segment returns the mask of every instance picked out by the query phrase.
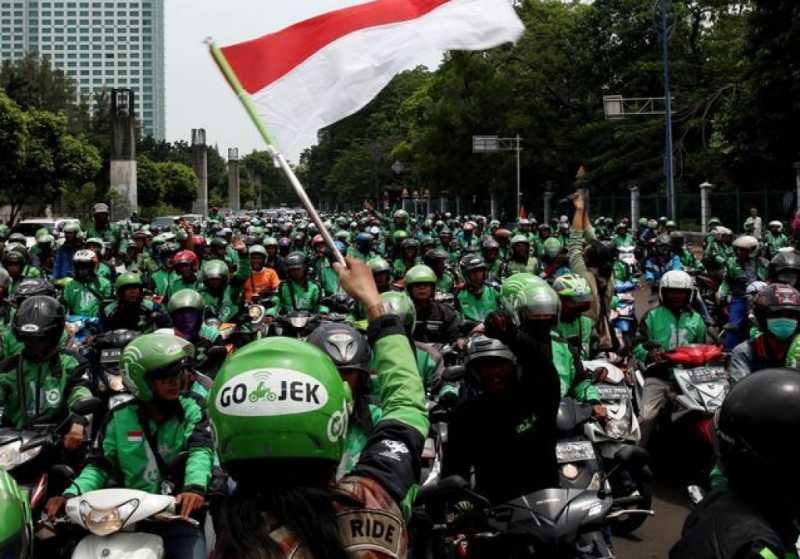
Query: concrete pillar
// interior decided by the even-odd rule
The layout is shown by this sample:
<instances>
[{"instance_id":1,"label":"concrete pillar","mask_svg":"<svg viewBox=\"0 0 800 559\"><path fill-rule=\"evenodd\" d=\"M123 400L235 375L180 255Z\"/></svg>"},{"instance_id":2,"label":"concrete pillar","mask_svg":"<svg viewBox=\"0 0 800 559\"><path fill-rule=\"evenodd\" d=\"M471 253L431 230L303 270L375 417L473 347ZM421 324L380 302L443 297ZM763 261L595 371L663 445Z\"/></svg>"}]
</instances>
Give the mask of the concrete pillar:
<instances>
[{"instance_id":1,"label":"concrete pillar","mask_svg":"<svg viewBox=\"0 0 800 559\"><path fill-rule=\"evenodd\" d=\"M229 148L228 153L228 204L230 209L234 211L240 210L240 185L239 162L238 148Z\"/></svg>"},{"instance_id":2,"label":"concrete pillar","mask_svg":"<svg viewBox=\"0 0 800 559\"><path fill-rule=\"evenodd\" d=\"M207 218L208 212L208 181L207 158L206 130L202 129L192 129L191 137L192 153L192 165L195 173L198 179L198 194L193 206L193 213L200 214Z\"/></svg>"},{"instance_id":3,"label":"concrete pillar","mask_svg":"<svg viewBox=\"0 0 800 559\"><path fill-rule=\"evenodd\" d=\"M713 187L713 185L707 182L705 182L699 185L701 197L701 229L702 233L708 233L708 223L710 219L711 209L709 195L710 191Z\"/></svg>"},{"instance_id":4,"label":"concrete pillar","mask_svg":"<svg viewBox=\"0 0 800 559\"><path fill-rule=\"evenodd\" d=\"M635 236L638 231L638 222L640 218L640 193L639 189L635 184L629 187L630 192L631 214L631 229Z\"/></svg>"},{"instance_id":5,"label":"concrete pillar","mask_svg":"<svg viewBox=\"0 0 800 559\"><path fill-rule=\"evenodd\" d=\"M136 120L134 91L128 89L113 89L111 95L111 132L112 130L110 161L110 219L114 221L128 219L134 211L138 211L137 164L136 163Z\"/></svg>"},{"instance_id":6,"label":"concrete pillar","mask_svg":"<svg viewBox=\"0 0 800 559\"><path fill-rule=\"evenodd\" d=\"M490 192L490 219L495 219L496 217L496 195L494 190L493 188Z\"/></svg>"},{"instance_id":7,"label":"concrete pillar","mask_svg":"<svg viewBox=\"0 0 800 559\"><path fill-rule=\"evenodd\" d=\"M550 224L552 206L552 202L554 194L550 186L546 186L544 193L543 208L543 219L542 223Z\"/></svg>"}]
</instances>

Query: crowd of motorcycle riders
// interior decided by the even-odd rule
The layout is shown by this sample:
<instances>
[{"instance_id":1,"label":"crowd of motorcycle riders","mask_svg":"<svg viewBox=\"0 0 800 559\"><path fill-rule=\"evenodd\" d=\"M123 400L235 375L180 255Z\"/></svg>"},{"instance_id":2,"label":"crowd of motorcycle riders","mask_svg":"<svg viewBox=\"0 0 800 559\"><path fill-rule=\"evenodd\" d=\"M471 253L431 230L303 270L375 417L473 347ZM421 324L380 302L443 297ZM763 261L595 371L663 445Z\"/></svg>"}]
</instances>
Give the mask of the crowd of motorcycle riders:
<instances>
[{"instance_id":1,"label":"crowd of motorcycle riders","mask_svg":"<svg viewBox=\"0 0 800 559\"><path fill-rule=\"evenodd\" d=\"M713 218L706 239L689 243L672 220L591 218L578 192L568 215L541 223L529 218L506 224L478 215L437 214L414 218L402 209L383 213L365 203L363 210L322 215L348 266L337 264L318 229L303 211L269 210L233 214L213 209L204 221L179 220L163 229L133 220L111 224L107 205L98 202L89 224L67 223L55 238L46 228L36 233L34 242L0 224L0 465L0 558L69 555L76 542L63 521L66 502L105 488L127 488L174 497L176 514L188 522L141 522L135 530L161 536L167 559L403 557L595 557L564 534L537 544L492 550L484 522L502 517L495 507L509 502L508 516L533 509L524 496L563 486L565 468L557 453L561 403L571 399L598 426L610 420L612 409L597 388L599 358L639 388L634 410L640 429L636 447L652 450L680 392L674 368L676 351L710 346L724 365L724 398L705 424L713 445L697 485L703 487L670 558L795 558L800 492L791 475L800 455L793 441L800 428L800 298L800 257L781 222L750 218L739 235ZM50 472L45 495L37 495L20 445L4 452L5 441L46 424L53 445L38 472ZM432 429L447 423L446 444L433 469L426 467ZM642 291L654 306L636 314L632 294ZM612 530L601 521L595 528L613 551ZM633 330L619 327L620 315L634 322ZM688 453L674 457L685 465L697 457ZM602 480L592 496L604 503Z\"/></svg>"}]
</instances>

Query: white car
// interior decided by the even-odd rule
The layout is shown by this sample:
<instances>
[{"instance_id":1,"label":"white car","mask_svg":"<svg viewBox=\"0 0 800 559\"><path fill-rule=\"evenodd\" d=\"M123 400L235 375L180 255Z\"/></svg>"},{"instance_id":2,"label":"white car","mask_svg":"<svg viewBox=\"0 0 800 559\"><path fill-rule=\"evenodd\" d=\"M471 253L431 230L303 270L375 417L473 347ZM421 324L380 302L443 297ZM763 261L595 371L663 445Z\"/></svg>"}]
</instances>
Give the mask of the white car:
<instances>
[{"instance_id":1,"label":"white car","mask_svg":"<svg viewBox=\"0 0 800 559\"><path fill-rule=\"evenodd\" d=\"M31 248L35 243L35 236L37 231L43 228L48 230L53 237L58 240L62 233L64 226L68 223L74 222L80 224L79 220L75 218L33 218L21 221L13 227L12 233L20 233L25 235L27 248Z\"/></svg>"}]
</instances>

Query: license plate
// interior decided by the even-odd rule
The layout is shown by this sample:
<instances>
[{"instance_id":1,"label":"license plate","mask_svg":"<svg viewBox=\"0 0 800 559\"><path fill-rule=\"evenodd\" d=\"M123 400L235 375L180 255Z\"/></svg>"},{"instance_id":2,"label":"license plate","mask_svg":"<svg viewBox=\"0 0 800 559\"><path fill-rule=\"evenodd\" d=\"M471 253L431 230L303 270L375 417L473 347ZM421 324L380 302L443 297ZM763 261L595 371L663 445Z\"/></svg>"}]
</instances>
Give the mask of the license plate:
<instances>
[{"instance_id":1,"label":"license plate","mask_svg":"<svg viewBox=\"0 0 800 559\"><path fill-rule=\"evenodd\" d=\"M564 463L585 461L595 459L595 453L592 443L587 441L575 441L573 442L561 442L557 444L556 451L558 463Z\"/></svg>"},{"instance_id":2,"label":"license plate","mask_svg":"<svg viewBox=\"0 0 800 559\"><path fill-rule=\"evenodd\" d=\"M600 395L601 400L609 401L616 400L625 400L630 399L631 395L629 390L626 386L608 385L597 385L596 387Z\"/></svg>"},{"instance_id":3,"label":"license plate","mask_svg":"<svg viewBox=\"0 0 800 559\"><path fill-rule=\"evenodd\" d=\"M101 349L100 363L118 363L121 358L121 354L122 350L119 348Z\"/></svg>"},{"instance_id":4,"label":"license plate","mask_svg":"<svg viewBox=\"0 0 800 559\"><path fill-rule=\"evenodd\" d=\"M688 371L690 379L693 383L698 384L713 382L716 382L727 379L727 374L724 368L720 367L702 367L694 368Z\"/></svg>"}]
</instances>

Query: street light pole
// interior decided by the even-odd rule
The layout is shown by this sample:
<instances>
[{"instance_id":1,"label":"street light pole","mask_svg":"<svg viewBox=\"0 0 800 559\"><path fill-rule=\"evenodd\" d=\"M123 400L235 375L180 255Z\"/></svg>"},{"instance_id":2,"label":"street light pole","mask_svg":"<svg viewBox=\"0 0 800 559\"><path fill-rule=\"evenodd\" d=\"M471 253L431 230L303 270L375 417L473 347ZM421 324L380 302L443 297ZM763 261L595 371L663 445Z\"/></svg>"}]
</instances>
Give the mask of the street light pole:
<instances>
[{"instance_id":1,"label":"street light pole","mask_svg":"<svg viewBox=\"0 0 800 559\"><path fill-rule=\"evenodd\" d=\"M521 139L518 133L515 138L516 142L516 215L515 220L520 220L521 200Z\"/></svg>"},{"instance_id":2,"label":"street light pole","mask_svg":"<svg viewBox=\"0 0 800 559\"><path fill-rule=\"evenodd\" d=\"M676 219L676 200L674 187L673 164L673 144L671 114L671 100L670 85L669 62L669 36L667 12L667 6L668 0L661 0L662 14L661 12L662 35L662 51L664 78L665 102L665 172L668 208L668 212L670 219Z\"/></svg>"}]
</instances>

